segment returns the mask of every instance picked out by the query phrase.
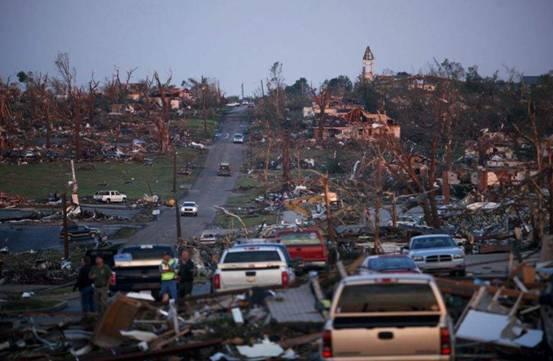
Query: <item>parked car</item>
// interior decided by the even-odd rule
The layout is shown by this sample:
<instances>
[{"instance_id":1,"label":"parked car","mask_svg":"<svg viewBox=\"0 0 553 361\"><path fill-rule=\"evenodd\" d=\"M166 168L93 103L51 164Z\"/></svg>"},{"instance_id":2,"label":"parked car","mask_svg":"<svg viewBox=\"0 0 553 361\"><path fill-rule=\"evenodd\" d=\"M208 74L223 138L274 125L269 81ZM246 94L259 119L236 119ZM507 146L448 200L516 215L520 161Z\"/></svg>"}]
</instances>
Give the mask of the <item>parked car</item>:
<instances>
[{"instance_id":1,"label":"parked car","mask_svg":"<svg viewBox=\"0 0 553 361\"><path fill-rule=\"evenodd\" d=\"M176 253L175 249L169 245L127 245L120 248L117 253L113 256L113 269L112 284L110 288L112 292L149 291L157 298L159 295L161 272L160 274L159 266L165 253L169 253L171 257L175 257Z\"/></svg>"},{"instance_id":2,"label":"parked car","mask_svg":"<svg viewBox=\"0 0 553 361\"><path fill-rule=\"evenodd\" d=\"M198 216L199 208L198 204L196 202L192 201L185 201L180 208L180 215L183 216Z\"/></svg>"},{"instance_id":3,"label":"parked car","mask_svg":"<svg viewBox=\"0 0 553 361\"><path fill-rule=\"evenodd\" d=\"M289 264L284 253L280 247L269 245L251 245L246 247L242 246L230 248L224 251L216 270L212 278L212 287L215 292L256 287L272 286L281 287L286 287L295 281L295 274L293 269Z\"/></svg>"},{"instance_id":4,"label":"parked car","mask_svg":"<svg viewBox=\"0 0 553 361\"><path fill-rule=\"evenodd\" d=\"M405 255L392 254L388 255L383 255L369 256L365 259L360 267L359 272L361 274L384 273L421 273L420 270L412 259Z\"/></svg>"},{"instance_id":5,"label":"parked car","mask_svg":"<svg viewBox=\"0 0 553 361\"><path fill-rule=\"evenodd\" d=\"M244 135L240 133L235 133L233 136L233 143L238 144L243 144L244 142Z\"/></svg>"},{"instance_id":6,"label":"parked car","mask_svg":"<svg viewBox=\"0 0 553 361\"><path fill-rule=\"evenodd\" d=\"M291 256L292 260L300 262L300 268L306 269L313 268L320 268L325 267L328 263L328 250L324 240L319 231L314 229L305 229L303 230L285 230L278 233L276 237L278 241L286 246Z\"/></svg>"},{"instance_id":7,"label":"parked car","mask_svg":"<svg viewBox=\"0 0 553 361\"><path fill-rule=\"evenodd\" d=\"M217 234L216 233L212 231L206 230L201 233L199 240L201 244L208 245L214 244L217 242L218 238Z\"/></svg>"},{"instance_id":8,"label":"parked car","mask_svg":"<svg viewBox=\"0 0 553 361\"><path fill-rule=\"evenodd\" d=\"M446 234L431 234L427 235L422 235L411 238L409 244L404 250L413 260L422 271L427 272L446 272L463 276L465 275L465 256L464 249L458 246L452 238Z\"/></svg>"},{"instance_id":9,"label":"parked car","mask_svg":"<svg viewBox=\"0 0 553 361\"><path fill-rule=\"evenodd\" d=\"M413 227L420 225L424 225L423 224L424 221L422 217L418 217L412 216L402 215L397 218L396 225L398 227L402 226ZM387 222L387 226L393 226L393 220L391 219Z\"/></svg>"},{"instance_id":10,"label":"parked car","mask_svg":"<svg viewBox=\"0 0 553 361\"><path fill-rule=\"evenodd\" d=\"M444 301L432 276L423 274L370 274L372 275L351 276L342 280L336 289L329 315L323 330L321 346L321 355L324 360L448 360L454 360L454 342L452 322L448 314Z\"/></svg>"},{"instance_id":11,"label":"parked car","mask_svg":"<svg viewBox=\"0 0 553 361\"><path fill-rule=\"evenodd\" d=\"M218 176L231 176L231 171L230 164L226 162L221 162L219 165L217 173Z\"/></svg>"},{"instance_id":12,"label":"parked car","mask_svg":"<svg viewBox=\"0 0 553 361\"><path fill-rule=\"evenodd\" d=\"M74 224L67 227L67 234L68 240L94 240L100 238L102 233L100 229L96 228L89 227L85 225L78 225ZM60 239L64 239L64 230L63 227L60 231Z\"/></svg>"},{"instance_id":13,"label":"parked car","mask_svg":"<svg viewBox=\"0 0 553 361\"><path fill-rule=\"evenodd\" d=\"M208 148L203 144L201 143L191 142L189 145L191 148L199 150L205 150Z\"/></svg>"},{"instance_id":14,"label":"parked car","mask_svg":"<svg viewBox=\"0 0 553 361\"><path fill-rule=\"evenodd\" d=\"M102 190L104 191L99 191L94 194L93 198L95 201L107 203L119 203L126 202L128 196L115 190Z\"/></svg>"}]
</instances>

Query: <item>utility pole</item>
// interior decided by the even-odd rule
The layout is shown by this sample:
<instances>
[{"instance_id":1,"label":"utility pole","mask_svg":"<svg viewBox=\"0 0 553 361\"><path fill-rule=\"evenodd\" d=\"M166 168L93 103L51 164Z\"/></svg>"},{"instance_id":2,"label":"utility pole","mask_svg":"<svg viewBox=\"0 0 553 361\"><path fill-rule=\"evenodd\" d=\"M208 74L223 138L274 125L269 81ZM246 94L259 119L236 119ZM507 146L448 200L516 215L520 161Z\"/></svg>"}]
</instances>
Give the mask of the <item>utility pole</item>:
<instances>
[{"instance_id":1,"label":"utility pole","mask_svg":"<svg viewBox=\"0 0 553 361\"><path fill-rule=\"evenodd\" d=\"M172 192L175 193L176 193L176 173L177 173L176 169L176 165L177 161L176 162L177 155L176 148L174 148L173 155L173 179Z\"/></svg>"},{"instance_id":2,"label":"utility pole","mask_svg":"<svg viewBox=\"0 0 553 361\"><path fill-rule=\"evenodd\" d=\"M322 178L322 183L324 191L324 199L326 211L327 229L328 235L335 248L336 256L334 260L335 262L338 258L338 250L336 236L335 231L332 224L332 215L329 198L328 175L324 175Z\"/></svg>"},{"instance_id":3,"label":"utility pole","mask_svg":"<svg viewBox=\"0 0 553 361\"><path fill-rule=\"evenodd\" d=\"M67 204L66 193L65 190L62 196L62 204L63 210L62 208L63 220L63 228L64 250L64 256L65 260L69 260L69 252L68 235L68 231L67 210Z\"/></svg>"},{"instance_id":4,"label":"utility pole","mask_svg":"<svg viewBox=\"0 0 553 361\"><path fill-rule=\"evenodd\" d=\"M264 85L263 80L259 81L261 82L261 88L262 96L264 99L265 95L264 90Z\"/></svg>"},{"instance_id":5,"label":"utility pole","mask_svg":"<svg viewBox=\"0 0 553 361\"><path fill-rule=\"evenodd\" d=\"M382 171L383 165L382 160L378 160L375 183L376 192L374 216L374 248L373 250L375 254L380 254L382 250L380 236L380 214L382 199Z\"/></svg>"},{"instance_id":6,"label":"utility pole","mask_svg":"<svg viewBox=\"0 0 553 361\"><path fill-rule=\"evenodd\" d=\"M244 100L244 83L242 83L241 86L241 100Z\"/></svg>"},{"instance_id":7,"label":"utility pole","mask_svg":"<svg viewBox=\"0 0 553 361\"><path fill-rule=\"evenodd\" d=\"M178 199L176 183L177 173L176 169L177 159L177 154L176 147L174 147L173 158L173 194L175 202L176 219L177 241L179 241L180 240L182 236L180 218L179 205L179 201Z\"/></svg>"}]
</instances>

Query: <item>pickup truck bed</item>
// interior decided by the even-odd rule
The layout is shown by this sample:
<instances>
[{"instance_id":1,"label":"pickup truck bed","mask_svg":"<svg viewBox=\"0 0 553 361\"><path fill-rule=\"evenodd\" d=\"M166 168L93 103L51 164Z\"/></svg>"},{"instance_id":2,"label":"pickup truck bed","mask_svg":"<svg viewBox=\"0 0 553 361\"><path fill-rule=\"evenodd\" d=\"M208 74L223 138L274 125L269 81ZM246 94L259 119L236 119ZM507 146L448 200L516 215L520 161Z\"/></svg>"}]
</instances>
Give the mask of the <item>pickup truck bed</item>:
<instances>
[{"instance_id":1,"label":"pickup truck bed","mask_svg":"<svg viewBox=\"0 0 553 361\"><path fill-rule=\"evenodd\" d=\"M215 273L213 280L213 288L217 291L223 291L253 287L277 286L281 287L285 287L294 280L294 274L287 262L286 257L278 247L270 246L253 246L251 247L237 247L227 250L223 255Z\"/></svg>"},{"instance_id":2,"label":"pickup truck bed","mask_svg":"<svg viewBox=\"0 0 553 361\"><path fill-rule=\"evenodd\" d=\"M140 245L138 246L126 246L120 249L118 253L114 256L114 265L113 269L115 282L112 286L110 290L123 292L136 291L151 291L156 298L161 285L161 274L159 270L163 255L168 252L173 258L175 254L174 250L171 246L163 245Z\"/></svg>"},{"instance_id":3,"label":"pickup truck bed","mask_svg":"<svg viewBox=\"0 0 553 361\"><path fill-rule=\"evenodd\" d=\"M366 360L370 361L393 360L415 361L430 360L449 360L453 359L452 326L442 298L433 279L429 275L392 273L349 277L343 280L336 291L329 319L326 324L323 333L322 357L326 360Z\"/></svg>"}]
</instances>

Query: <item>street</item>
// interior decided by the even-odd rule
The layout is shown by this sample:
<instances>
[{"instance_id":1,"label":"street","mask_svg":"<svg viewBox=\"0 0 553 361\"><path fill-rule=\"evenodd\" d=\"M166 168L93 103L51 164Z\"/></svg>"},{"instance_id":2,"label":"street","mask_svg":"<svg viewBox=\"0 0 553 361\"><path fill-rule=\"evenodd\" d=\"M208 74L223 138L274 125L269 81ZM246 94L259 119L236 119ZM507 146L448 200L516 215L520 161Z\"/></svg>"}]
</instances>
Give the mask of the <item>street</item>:
<instances>
[{"instance_id":1,"label":"street","mask_svg":"<svg viewBox=\"0 0 553 361\"><path fill-rule=\"evenodd\" d=\"M179 199L179 204L186 200L198 202L199 206L199 213L197 217L180 217L183 239L188 239L197 235L211 224L216 214L214 206L223 205L228 197L232 192L235 183L240 173L240 168L243 159L245 146L240 144L232 144L232 137L234 133L242 131L241 125L245 125L247 108L241 107L232 109L225 117L221 124L220 132L222 135L209 148L209 152L203 170L186 196ZM175 208L165 208L161 212L158 220L148 225L136 233L128 240L128 244L173 243L177 240ZM220 177L216 175L219 162L229 162L232 170L232 177Z\"/></svg>"}]
</instances>

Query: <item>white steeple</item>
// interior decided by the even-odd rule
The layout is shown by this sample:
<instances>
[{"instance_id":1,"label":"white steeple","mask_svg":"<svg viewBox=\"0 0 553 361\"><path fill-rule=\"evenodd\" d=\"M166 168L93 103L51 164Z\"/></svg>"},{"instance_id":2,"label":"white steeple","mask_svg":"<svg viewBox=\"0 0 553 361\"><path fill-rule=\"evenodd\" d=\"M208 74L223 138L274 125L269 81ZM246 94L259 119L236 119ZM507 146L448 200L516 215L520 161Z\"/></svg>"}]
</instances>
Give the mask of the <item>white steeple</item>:
<instances>
[{"instance_id":1,"label":"white steeple","mask_svg":"<svg viewBox=\"0 0 553 361\"><path fill-rule=\"evenodd\" d=\"M367 46L367 47L364 54L362 64L363 62L362 73L362 78L365 80L373 80L373 72L374 60L374 56L369 46Z\"/></svg>"}]
</instances>

